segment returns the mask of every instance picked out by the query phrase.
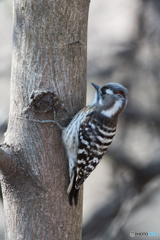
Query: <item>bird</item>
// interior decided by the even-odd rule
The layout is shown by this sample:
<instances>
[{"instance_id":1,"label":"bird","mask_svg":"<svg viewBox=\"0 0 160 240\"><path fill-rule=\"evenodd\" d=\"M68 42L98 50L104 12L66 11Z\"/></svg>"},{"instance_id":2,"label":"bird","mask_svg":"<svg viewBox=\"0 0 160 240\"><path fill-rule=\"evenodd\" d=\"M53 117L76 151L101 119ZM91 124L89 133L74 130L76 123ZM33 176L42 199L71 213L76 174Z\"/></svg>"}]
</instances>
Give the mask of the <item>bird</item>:
<instances>
[{"instance_id":1,"label":"bird","mask_svg":"<svg viewBox=\"0 0 160 240\"><path fill-rule=\"evenodd\" d=\"M78 199L78 194L80 187L96 167L102 158L108 147L112 142L113 138L115 135L118 118L126 106L127 102L127 95L128 91L125 87L118 83L111 82L101 87L93 83L92 84L95 89L95 94L94 99L91 104L85 107L76 114L68 125L67 127L63 128L62 135L63 143L65 147L67 154L69 162L69 174L70 182L68 187L67 192L69 196L69 202L72 207L72 202L74 198L75 205L77 205Z\"/></svg>"}]
</instances>

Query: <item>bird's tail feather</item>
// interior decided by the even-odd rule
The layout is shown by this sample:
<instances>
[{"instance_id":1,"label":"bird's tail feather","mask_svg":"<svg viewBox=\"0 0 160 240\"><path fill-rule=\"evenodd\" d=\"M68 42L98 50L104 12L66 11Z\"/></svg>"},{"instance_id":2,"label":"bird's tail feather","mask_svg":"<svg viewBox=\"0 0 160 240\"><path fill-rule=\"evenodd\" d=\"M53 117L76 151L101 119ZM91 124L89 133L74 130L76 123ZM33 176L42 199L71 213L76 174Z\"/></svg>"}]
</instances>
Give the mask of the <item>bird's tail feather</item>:
<instances>
[{"instance_id":1,"label":"bird's tail feather","mask_svg":"<svg viewBox=\"0 0 160 240\"><path fill-rule=\"evenodd\" d=\"M78 198L79 187L78 189L75 188L76 174L75 174L73 182L72 188L69 194L69 202L72 207L72 199L74 198L75 205L77 206Z\"/></svg>"}]
</instances>

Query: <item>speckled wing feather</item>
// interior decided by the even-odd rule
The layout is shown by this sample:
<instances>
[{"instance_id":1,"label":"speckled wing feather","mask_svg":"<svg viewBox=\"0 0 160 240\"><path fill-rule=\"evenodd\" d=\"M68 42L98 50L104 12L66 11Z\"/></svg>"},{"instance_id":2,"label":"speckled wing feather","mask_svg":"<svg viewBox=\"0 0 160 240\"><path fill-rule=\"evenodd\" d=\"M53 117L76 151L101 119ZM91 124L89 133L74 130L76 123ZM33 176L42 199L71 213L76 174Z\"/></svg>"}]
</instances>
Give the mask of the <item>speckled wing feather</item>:
<instances>
[{"instance_id":1,"label":"speckled wing feather","mask_svg":"<svg viewBox=\"0 0 160 240\"><path fill-rule=\"evenodd\" d=\"M82 122L80 126L79 135L79 142L77 158L77 171L76 176L75 187L77 190L80 186L95 168L100 161L102 157L111 143L116 131L116 121L110 121L110 119L102 115L95 111L91 112L93 113L88 114Z\"/></svg>"}]
</instances>

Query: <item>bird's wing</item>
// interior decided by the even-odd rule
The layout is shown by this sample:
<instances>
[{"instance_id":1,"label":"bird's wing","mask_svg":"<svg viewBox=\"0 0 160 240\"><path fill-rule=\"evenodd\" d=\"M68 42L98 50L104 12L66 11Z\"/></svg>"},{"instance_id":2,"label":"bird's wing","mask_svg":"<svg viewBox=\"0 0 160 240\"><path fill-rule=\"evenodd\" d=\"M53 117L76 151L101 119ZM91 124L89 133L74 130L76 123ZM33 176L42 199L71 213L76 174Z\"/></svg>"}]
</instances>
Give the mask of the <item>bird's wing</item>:
<instances>
[{"instance_id":1,"label":"bird's wing","mask_svg":"<svg viewBox=\"0 0 160 240\"><path fill-rule=\"evenodd\" d=\"M107 127L107 120L104 125L104 121L99 117L93 112L89 114L83 119L83 120L80 126L79 135L79 143L77 157L77 172L76 177L75 186L78 190L79 187L85 180L95 168L100 161L103 155L111 143L116 130L115 126L112 128Z\"/></svg>"}]
</instances>

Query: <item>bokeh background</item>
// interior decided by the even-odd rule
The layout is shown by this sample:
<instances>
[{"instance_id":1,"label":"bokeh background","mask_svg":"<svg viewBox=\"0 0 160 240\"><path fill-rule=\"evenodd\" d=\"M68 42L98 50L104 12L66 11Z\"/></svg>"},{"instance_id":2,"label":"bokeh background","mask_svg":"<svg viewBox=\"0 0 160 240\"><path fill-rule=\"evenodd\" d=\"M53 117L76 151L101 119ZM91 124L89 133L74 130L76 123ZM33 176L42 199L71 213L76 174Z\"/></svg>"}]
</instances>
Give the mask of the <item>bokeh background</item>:
<instances>
[{"instance_id":1,"label":"bokeh background","mask_svg":"<svg viewBox=\"0 0 160 240\"><path fill-rule=\"evenodd\" d=\"M83 239L84 240L127 240L131 239L130 232L134 231L138 233L157 232L159 236L155 237L147 237L147 239L160 239L160 118L160 0L97 0L92 0L90 5L88 31L88 59L87 104L91 103L94 95L94 91L91 82L101 86L110 82L117 82L122 84L129 89L128 104L126 109L119 120L117 133L112 144L107 151L101 162L87 180L84 185ZM0 142L3 142L3 135L7 127L9 104L10 72L11 68L12 38L12 0L0 0ZM2 201L0 201L0 240L4 240L4 217ZM135 240L146 239L146 236L135 236Z\"/></svg>"}]
</instances>

